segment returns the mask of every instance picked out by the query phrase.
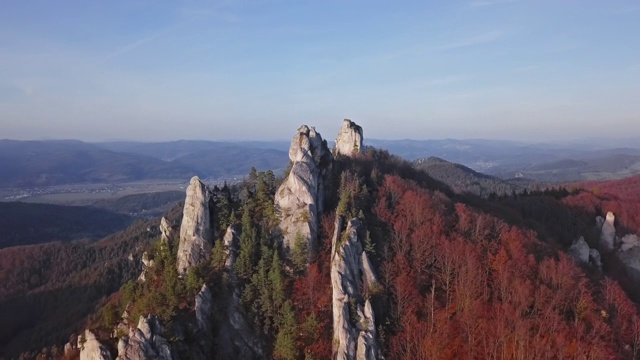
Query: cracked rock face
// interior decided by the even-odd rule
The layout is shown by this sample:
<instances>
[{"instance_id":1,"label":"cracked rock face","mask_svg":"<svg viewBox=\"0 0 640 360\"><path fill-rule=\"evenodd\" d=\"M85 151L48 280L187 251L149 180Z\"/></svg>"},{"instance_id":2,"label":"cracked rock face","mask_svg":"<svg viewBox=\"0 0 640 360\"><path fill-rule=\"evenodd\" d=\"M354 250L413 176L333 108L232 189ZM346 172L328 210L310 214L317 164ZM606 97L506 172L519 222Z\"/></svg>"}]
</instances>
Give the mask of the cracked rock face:
<instances>
[{"instance_id":1,"label":"cracked rock face","mask_svg":"<svg viewBox=\"0 0 640 360\"><path fill-rule=\"evenodd\" d=\"M225 264L225 268L230 271L237 258L239 249L239 230L237 225L232 225L228 227L223 240L224 247L226 255Z\"/></svg>"},{"instance_id":2,"label":"cracked rock face","mask_svg":"<svg viewBox=\"0 0 640 360\"><path fill-rule=\"evenodd\" d=\"M112 360L112 357L107 348L98 341L94 333L88 330L85 330L84 335L83 334L85 342L80 345L80 360Z\"/></svg>"},{"instance_id":3,"label":"cracked rock face","mask_svg":"<svg viewBox=\"0 0 640 360\"><path fill-rule=\"evenodd\" d=\"M128 336L121 338L118 343L118 356L115 360L133 360L146 359L169 360L173 359L169 342L161 336L163 330L157 317L151 315L145 318L141 316L139 320L137 328L131 329Z\"/></svg>"},{"instance_id":4,"label":"cracked rock face","mask_svg":"<svg viewBox=\"0 0 640 360\"><path fill-rule=\"evenodd\" d=\"M348 119L344 119L341 129L336 139L334 151L336 155L352 156L354 154L361 153L363 146L363 129L354 122Z\"/></svg>"},{"instance_id":5,"label":"cracked rock face","mask_svg":"<svg viewBox=\"0 0 640 360\"><path fill-rule=\"evenodd\" d=\"M316 245L319 213L323 210L324 196L324 179L331 165L332 156L328 149L326 142L314 128L303 125L298 130L291 143L289 157L293 164L289 174L277 191L275 197L275 204L280 216L280 230L282 234L284 248L288 250L294 247L297 238L307 242L310 255L315 252Z\"/></svg>"},{"instance_id":6,"label":"cracked rock face","mask_svg":"<svg viewBox=\"0 0 640 360\"><path fill-rule=\"evenodd\" d=\"M350 220L345 230L341 234L342 220L338 215L332 243L331 277L332 285L333 331L333 359L348 360L356 359L361 360L378 359L378 353L376 337L375 316L370 302L361 291L361 289L370 289L378 283L367 255L363 247L363 226L359 219Z\"/></svg>"},{"instance_id":7,"label":"cracked rock face","mask_svg":"<svg viewBox=\"0 0 640 360\"><path fill-rule=\"evenodd\" d=\"M192 178L186 192L186 196L183 213L183 217L180 230L180 239L177 258L177 268L179 273L183 274L190 268L206 261L212 248L212 236L209 203L209 192L204 183L203 184L197 176Z\"/></svg>"}]
</instances>

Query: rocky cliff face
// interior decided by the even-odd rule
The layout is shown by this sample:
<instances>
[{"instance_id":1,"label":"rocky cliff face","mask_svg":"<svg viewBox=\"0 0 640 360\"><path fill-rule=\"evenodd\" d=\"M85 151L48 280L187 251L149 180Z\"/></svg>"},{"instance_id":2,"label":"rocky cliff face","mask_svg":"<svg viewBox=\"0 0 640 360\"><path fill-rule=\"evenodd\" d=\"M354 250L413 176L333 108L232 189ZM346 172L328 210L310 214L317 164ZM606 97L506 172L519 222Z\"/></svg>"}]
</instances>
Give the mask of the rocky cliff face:
<instances>
[{"instance_id":1,"label":"rocky cliff face","mask_svg":"<svg viewBox=\"0 0 640 360\"><path fill-rule=\"evenodd\" d=\"M83 343L80 339L80 360L111 360L112 357L107 348L98 341L94 333L88 330L86 330L83 335Z\"/></svg>"},{"instance_id":2,"label":"rocky cliff face","mask_svg":"<svg viewBox=\"0 0 640 360\"><path fill-rule=\"evenodd\" d=\"M202 183L198 177L193 177L187 189L180 232L180 241L178 249L177 262L177 268L179 273L183 274L190 268L203 262L207 259L212 248L212 239L213 235L211 225L209 203L209 192L204 183Z\"/></svg>"},{"instance_id":3,"label":"rocky cliff face","mask_svg":"<svg viewBox=\"0 0 640 360\"><path fill-rule=\"evenodd\" d=\"M315 253L316 245L319 213L323 210L324 200L324 178L330 169L332 156L328 149L326 142L314 128L303 125L298 130L291 143L289 157L293 164L290 173L276 192L275 205L280 217L280 229L282 233L284 249L291 249L295 244L296 238L306 241L311 254Z\"/></svg>"},{"instance_id":4,"label":"rocky cliff face","mask_svg":"<svg viewBox=\"0 0 640 360\"><path fill-rule=\"evenodd\" d=\"M600 253L595 249L590 248L583 236L581 236L574 241L567 251L568 255L570 255L576 261L581 264L594 266L599 269L601 269L601 262Z\"/></svg>"},{"instance_id":5,"label":"rocky cliff face","mask_svg":"<svg viewBox=\"0 0 640 360\"><path fill-rule=\"evenodd\" d=\"M212 295L210 290L206 284L203 284L202 288L195 298L195 306L194 308L199 329L205 331L205 332L209 331L209 320L211 315L212 305Z\"/></svg>"},{"instance_id":6,"label":"rocky cliff face","mask_svg":"<svg viewBox=\"0 0 640 360\"><path fill-rule=\"evenodd\" d=\"M118 356L115 360L133 360L146 359L173 360L170 343L161 336L163 329L157 317L153 316L143 317L141 316L138 323L137 328L131 329L128 336L122 337L118 343Z\"/></svg>"},{"instance_id":7,"label":"rocky cliff face","mask_svg":"<svg viewBox=\"0 0 640 360\"><path fill-rule=\"evenodd\" d=\"M228 226L228 228L223 239L224 248L226 256L225 261L225 267L227 271L232 271L232 267L236 260L238 255L239 245L239 231L238 226L234 225Z\"/></svg>"},{"instance_id":8,"label":"rocky cliff face","mask_svg":"<svg viewBox=\"0 0 640 360\"><path fill-rule=\"evenodd\" d=\"M341 129L336 139L334 153L337 155L351 156L358 153L362 152L363 144L363 129L354 122L346 118L343 122Z\"/></svg>"},{"instance_id":9,"label":"rocky cliff face","mask_svg":"<svg viewBox=\"0 0 640 360\"><path fill-rule=\"evenodd\" d=\"M350 220L345 230L341 233L342 219L338 215L332 242L331 274L332 288L333 328L333 359L346 360L356 359L361 360L378 359L376 336L375 318L370 301L365 298L365 294L361 293L361 289L371 289L378 284L368 257L363 248L363 234L362 223L357 219Z\"/></svg>"}]
</instances>

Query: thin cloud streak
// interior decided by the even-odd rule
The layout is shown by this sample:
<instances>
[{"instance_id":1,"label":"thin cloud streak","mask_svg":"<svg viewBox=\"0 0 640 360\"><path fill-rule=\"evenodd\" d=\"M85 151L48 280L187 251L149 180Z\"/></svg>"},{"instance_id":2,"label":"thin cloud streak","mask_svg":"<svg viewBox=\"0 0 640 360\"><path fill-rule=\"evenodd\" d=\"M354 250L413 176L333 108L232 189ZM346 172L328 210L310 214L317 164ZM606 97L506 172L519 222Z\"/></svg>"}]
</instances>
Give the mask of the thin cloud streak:
<instances>
[{"instance_id":1,"label":"thin cloud streak","mask_svg":"<svg viewBox=\"0 0 640 360\"><path fill-rule=\"evenodd\" d=\"M156 40L167 32L165 29L152 35L138 40L128 44L113 52L106 57L109 59L114 58L136 49L148 43L152 42Z\"/></svg>"},{"instance_id":2,"label":"thin cloud streak","mask_svg":"<svg viewBox=\"0 0 640 360\"><path fill-rule=\"evenodd\" d=\"M493 31L490 32L471 37L455 42L437 47L436 50L451 50L456 49L473 46L475 45L493 42L501 38L503 33L500 31Z\"/></svg>"},{"instance_id":3,"label":"thin cloud streak","mask_svg":"<svg viewBox=\"0 0 640 360\"><path fill-rule=\"evenodd\" d=\"M473 7L479 7L490 6L506 4L513 3L520 1L521 0L486 0L482 1L471 1L469 5Z\"/></svg>"}]
</instances>

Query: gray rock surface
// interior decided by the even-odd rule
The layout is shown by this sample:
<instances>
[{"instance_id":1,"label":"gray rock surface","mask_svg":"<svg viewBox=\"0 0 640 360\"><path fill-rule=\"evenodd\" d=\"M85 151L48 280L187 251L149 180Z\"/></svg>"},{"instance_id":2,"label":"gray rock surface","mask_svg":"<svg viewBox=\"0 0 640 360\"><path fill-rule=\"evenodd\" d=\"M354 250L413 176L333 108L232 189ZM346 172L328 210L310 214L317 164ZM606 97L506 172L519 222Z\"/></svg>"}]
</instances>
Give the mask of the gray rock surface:
<instances>
[{"instance_id":1,"label":"gray rock surface","mask_svg":"<svg viewBox=\"0 0 640 360\"><path fill-rule=\"evenodd\" d=\"M180 230L180 239L177 258L177 268L179 273L183 274L190 268L206 261L212 248L212 233L210 221L209 196L209 192L204 183L203 184L197 176L192 178L186 192L186 196L183 213L183 217Z\"/></svg>"},{"instance_id":2,"label":"gray rock surface","mask_svg":"<svg viewBox=\"0 0 640 360\"><path fill-rule=\"evenodd\" d=\"M227 228L227 230L223 239L223 243L226 255L225 263L225 267L227 270L231 270L232 266L235 262L237 258L239 249L239 227L236 225L232 225Z\"/></svg>"},{"instance_id":3,"label":"gray rock surface","mask_svg":"<svg viewBox=\"0 0 640 360\"><path fill-rule=\"evenodd\" d=\"M332 243L331 273L332 291L333 325L333 358L341 360L363 359L378 359L378 352L376 338L375 316L370 303L360 289L370 289L378 283L367 255L364 251L363 244L363 226L359 219L350 220L344 232L340 231L343 225L341 217L337 216Z\"/></svg>"},{"instance_id":4,"label":"gray rock surface","mask_svg":"<svg viewBox=\"0 0 640 360\"><path fill-rule=\"evenodd\" d=\"M336 155L352 156L354 154L361 153L363 146L363 129L355 123L348 119L344 119L342 126L336 140L334 151Z\"/></svg>"},{"instance_id":5,"label":"gray rock surface","mask_svg":"<svg viewBox=\"0 0 640 360\"><path fill-rule=\"evenodd\" d=\"M150 268L152 268L155 264L154 260L149 258L149 254L145 251L142 256L142 271L140 275L139 276L138 280L143 282L146 281L147 274Z\"/></svg>"},{"instance_id":6,"label":"gray rock surface","mask_svg":"<svg viewBox=\"0 0 640 360\"><path fill-rule=\"evenodd\" d=\"M277 191L275 197L275 205L280 218L280 229L285 250L290 250L294 246L297 236L306 241L311 255L315 253L317 237L318 219L323 208L324 198L324 178L330 169L332 157L325 142L316 130L303 124L298 130L291 143L289 157L293 164L290 172Z\"/></svg>"},{"instance_id":7,"label":"gray rock surface","mask_svg":"<svg viewBox=\"0 0 640 360\"><path fill-rule=\"evenodd\" d=\"M111 360L112 357L107 348L99 342L96 338L95 334L89 330L85 330L83 335L84 339L84 343L80 343L80 360Z\"/></svg>"},{"instance_id":8,"label":"gray rock surface","mask_svg":"<svg viewBox=\"0 0 640 360\"><path fill-rule=\"evenodd\" d=\"M137 328L130 329L129 335L120 339L118 343L118 356L115 360L136 360L145 359L168 360L173 360L170 343L161 336L163 330L157 317L151 315L145 318L141 316L139 320Z\"/></svg>"},{"instance_id":9,"label":"gray rock surface","mask_svg":"<svg viewBox=\"0 0 640 360\"><path fill-rule=\"evenodd\" d=\"M201 330L205 331L209 331L209 320L211 315L212 307L212 295L210 290L205 283L203 285L200 292L196 294L195 301L195 312L198 326Z\"/></svg>"},{"instance_id":10,"label":"gray rock surface","mask_svg":"<svg viewBox=\"0 0 640 360\"><path fill-rule=\"evenodd\" d=\"M585 237L580 236L579 238L574 241L567 251L567 253L577 261L584 264L588 264L589 262L590 249L584 238Z\"/></svg>"},{"instance_id":11,"label":"gray rock surface","mask_svg":"<svg viewBox=\"0 0 640 360\"><path fill-rule=\"evenodd\" d=\"M626 251L634 247L640 246L640 237L634 234L627 234L621 238L621 242L620 251Z\"/></svg>"},{"instance_id":12,"label":"gray rock surface","mask_svg":"<svg viewBox=\"0 0 640 360\"><path fill-rule=\"evenodd\" d=\"M171 242L174 240L175 234L174 230L170 222L164 217L162 217L159 228L161 233L161 241L164 243Z\"/></svg>"},{"instance_id":13,"label":"gray rock surface","mask_svg":"<svg viewBox=\"0 0 640 360\"><path fill-rule=\"evenodd\" d=\"M608 212L604 221L600 216L595 220L599 226L601 223L600 244L604 249L609 250L613 250L615 246L615 242L616 232L614 224L615 220L615 216L612 212Z\"/></svg>"}]
</instances>

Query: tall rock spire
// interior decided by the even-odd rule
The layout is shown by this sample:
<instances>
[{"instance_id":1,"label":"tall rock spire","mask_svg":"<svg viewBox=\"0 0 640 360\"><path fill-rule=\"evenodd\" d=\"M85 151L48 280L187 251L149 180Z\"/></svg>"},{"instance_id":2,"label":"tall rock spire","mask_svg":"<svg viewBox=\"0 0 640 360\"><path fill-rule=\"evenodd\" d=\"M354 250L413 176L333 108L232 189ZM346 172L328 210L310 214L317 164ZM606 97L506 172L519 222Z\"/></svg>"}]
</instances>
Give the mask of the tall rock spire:
<instances>
[{"instance_id":1,"label":"tall rock spire","mask_svg":"<svg viewBox=\"0 0 640 360\"><path fill-rule=\"evenodd\" d=\"M199 178L195 175L191 180L186 192L186 196L183 213L183 217L180 230L180 239L177 258L177 268L179 273L183 274L190 268L201 263L207 259L212 248L212 235L209 204L209 192L204 183L201 182Z\"/></svg>"},{"instance_id":2,"label":"tall rock spire","mask_svg":"<svg viewBox=\"0 0 640 360\"><path fill-rule=\"evenodd\" d=\"M311 253L315 253L319 213L323 210L324 196L324 177L331 165L332 157L326 142L314 128L304 125L299 128L292 141L289 152L289 157L292 163L292 169L276 193L275 198L275 205L280 217L280 228L285 249L292 249L297 240L306 242L307 247Z\"/></svg>"}]
</instances>

